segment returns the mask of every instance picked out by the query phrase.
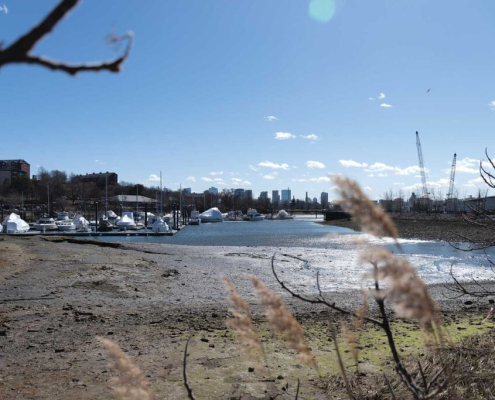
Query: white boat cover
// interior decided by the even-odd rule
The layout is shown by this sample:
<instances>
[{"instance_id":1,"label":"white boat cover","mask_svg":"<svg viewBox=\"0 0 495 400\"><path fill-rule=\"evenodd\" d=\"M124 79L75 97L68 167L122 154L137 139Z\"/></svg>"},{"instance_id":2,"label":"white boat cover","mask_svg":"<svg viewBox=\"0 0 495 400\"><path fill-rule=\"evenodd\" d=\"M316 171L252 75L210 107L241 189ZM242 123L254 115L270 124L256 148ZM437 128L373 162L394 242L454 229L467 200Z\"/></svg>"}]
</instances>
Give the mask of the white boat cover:
<instances>
[{"instance_id":1,"label":"white boat cover","mask_svg":"<svg viewBox=\"0 0 495 400\"><path fill-rule=\"evenodd\" d=\"M131 212L124 212L118 224L118 225L122 227L131 226L136 226L136 225L133 218L133 213Z\"/></svg>"},{"instance_id":2,"label":"white boat cover","mask_svg":"<svg viewBox=\"0 0 495 400\"><path fill-rule=\"evenodd\" d=\"M80 216L76 216L73 220L74 226L75 224L76 229L87 228L89 225L89 223L84 217Z\"/></svg>"},{"instance_id":3,"label":"white boat cover","mask_svg":"<svg viewBox=\"0 0 495 400\"><path fill-rule=\"evenodd\" d=\"M118 217L116 213L111 210L108 210L106 213L106 217L109 219L114 219Z\"/></svg>"},{"instance_id":4,"label":"white boat cover","mask_svg":"<svg viewBox=\"0 0 495 400\"><path fill-rule=\"evenodd\" d=\"M282 219L286 219L290 216L289 215L285 210L280 210L277 215L277 218Z\"/></svg>"},{"instance_id":5,"label":"white boat cover","mask_svg":"<svg viewBox=\"0 0 495 400\"><path fill-rule=\"evenodd\" d=\"M9 220L5 226L6 232L7 233L23 233L29 231L30 227L29 226L25 221L20 218L10 221Z\"/></svg>"},{"instance_id":6,"label":"white boat cover","mask_svg":"<svg viewBox=\"0 0 495 400\"><path fill-rule=\"evenodd\" d=\"M6 217L5 218L1 224L5 226L9 221L13 221L16 220L21 219L20 216L14 213L12 213Z\"/></svg>"},{"instance_id":7,"label":"white boat cover","mask_svg":"<svg viewBox=\"0 0 495 400\"><path fill-rule=\"evenodd\" d=\"M223 218L222 214L218 208L214 207L207 210L201 214L200 213L200 218L201 222L223 222Z\"/></svg>"},{"instance_id":8,"label":"white boat cover","mask_svg":"<svg viewBox=\"0 0 495 400\"><path fill-rule=\"evenodd\" d=\"M168 232L169 230L169 228L166 222L165 223L161 217L157 217L157 218L153 224L152 227L152 231L155 233L159 233Z\"/></svg>"}]
</instances>

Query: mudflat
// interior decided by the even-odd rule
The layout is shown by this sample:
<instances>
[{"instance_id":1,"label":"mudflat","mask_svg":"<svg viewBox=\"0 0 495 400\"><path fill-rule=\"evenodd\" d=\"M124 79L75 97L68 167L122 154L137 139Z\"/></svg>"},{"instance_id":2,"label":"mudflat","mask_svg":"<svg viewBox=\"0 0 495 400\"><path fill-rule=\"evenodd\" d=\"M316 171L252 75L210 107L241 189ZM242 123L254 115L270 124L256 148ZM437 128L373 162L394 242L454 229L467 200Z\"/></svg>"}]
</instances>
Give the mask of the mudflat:
<instances>
[{"instance_id":1,"label":"mudflat","mask_svg":"<svg viewBox=\"0 0 495 400\"><path fill-rule=\"evenodd\" d=\"M183 353L187 337L193 336L189 351L188 371L191 386L199 399L265 398L270 385L274 385L289 398L294 398L296 380L301 379L301 397L306 398L320 398L326 389L322 376L339 373L334 362L325 362L331 352L329 325L340 326L341 316L324 308L311 306L291 297L280 289L271 272L270 261L273 253L278 252L280 276L290 282L292 272L304 267L301 262L313 249L254 247L204 247L150 244L124 244L60 238L26 237L0 237L0 399L108 399L113 397L108 381L115 375L108 366L110 360L96 338L103 337L114 340L130 355L146 374L159 398L182 399L187 396L182 383ZM269 330L247 275L256 275L269 287L282 295L289 308L303 325L309 342L320 363L320 375L308 367L298 365L293 353L285 351L283 344ZM241 347L225 324L230 306L222 277L228 277L249 303L266 344L275 373L273 380L259 375L245 365ZM431 291L458 332L472 334L487 328L479 323L489 308L488 302L476 305L476 313L466 299L449 299L444 296L444 287L432 286ZM361 294L357 291L326 293L328 298L351 311L361 303ZM404 355L414 351L421 344L419 337L417 341L403 344ZM377 360L365 358L362 371L375 371ZM417 326L408 323L404 332L419 331ZM314 293L314 286L296 287ZM471 314L467 320L461 318L468 308Z\"/></svg>"}]
</instances>

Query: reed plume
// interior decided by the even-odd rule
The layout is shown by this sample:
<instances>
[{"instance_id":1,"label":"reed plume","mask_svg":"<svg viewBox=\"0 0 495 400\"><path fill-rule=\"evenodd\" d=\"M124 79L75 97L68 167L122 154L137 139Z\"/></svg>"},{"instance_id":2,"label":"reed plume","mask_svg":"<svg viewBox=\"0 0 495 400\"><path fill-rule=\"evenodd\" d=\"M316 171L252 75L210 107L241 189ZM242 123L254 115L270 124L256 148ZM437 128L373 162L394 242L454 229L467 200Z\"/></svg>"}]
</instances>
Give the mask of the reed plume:
<instances>
[{"instance_id":1,"label":"reed plume","mask_svg":"<svg viewBox=\"0 0 495 400\"><path fill-rule=\"evenodd\" d=\"M343 320L342 325L342 330L345 340L353 358L355 362L356 368L358 368L359 345L365 316L366 316L368 308L368 301L366 292L362 290L363 301L363 305L357 309L355 314L352 319L352 331L349 327Z\"/></svg>"},{"instance_id":2,"label":"reed plume","mask_svg":"<svg viewBox=\"0 0 495 400\"><path fill-rule=\"evenodd\" d=\"M341 198L339 202L343 209L355 217L360 225L363 232L367 233L380 238L387 236L396 239L398 238L397 230L391 219L384 210L374 204L363 192L358 183L348 178L344 178L337 176L331 176L332 181L336 184L339 190Z\"/></svg>"},{"instance_id":3,"label":"reed plume","mask_svg":"<svg viewBox=\"0 0 495 400\"><path fill-rule=\"evenodd\" d=\"M266 360L265 354L261 342L260 338L255 325L251 317L250 308L248 304L237 291L231 281L227 278L223 278L227 288L230 293L229 299L238 310L232 309L228 309L234 318L227 320L225 325L234 330L239 341L245 346L244 348L247 355L252 359L255 359L258 363L261 355ZM254 366L260 368L259 364Z\"/></svg>"},{"instance_id":4,"label":"reed plume","mask_svg":"<svg viewBox=\"0 0 495 400\"><path fill-rule=\"evenodd\" d=\"M108 366L121 375L110 382L114 388L114 393L116 397L122 400L151 400L155 398L148 381L139 367L133 361L115 342L103 338L99 338L99 343L108 351L114 362Z\"/></svg>"},{"instance_id":5,"label":"reed plume","mask_svg":"<svg viewBox=\"0 0 495 400\"><path fill-rule=\"evenodd\" d=\"M249 277L256 289L261 302L266 308L265 314L269 322L275 330L283 335L289 348L297 351L299 360L306 365L317 368L317 364L305 339L303 331L301 326L291 313L287 309L280 296L269 289L256 277Z\"/></svg>"},{"instance_id":6,"label":"reed plume","mask_svg":"<svg viewBox=\"0 0 495 400\"><path fill-rule=\"evenodd\" d=\"M418 275L414 267L405 259L393 256L390 252L384 249L374 249L361 254L361 261L372 263L375 267L373 276L375 280L384 280L389 286L384 290L384 294L393 301L397 314L401 317L418 320L421 325L429 330L440 323L439 307L430 295L427 286L424 282Z\"/></svg>"}]
</instances>

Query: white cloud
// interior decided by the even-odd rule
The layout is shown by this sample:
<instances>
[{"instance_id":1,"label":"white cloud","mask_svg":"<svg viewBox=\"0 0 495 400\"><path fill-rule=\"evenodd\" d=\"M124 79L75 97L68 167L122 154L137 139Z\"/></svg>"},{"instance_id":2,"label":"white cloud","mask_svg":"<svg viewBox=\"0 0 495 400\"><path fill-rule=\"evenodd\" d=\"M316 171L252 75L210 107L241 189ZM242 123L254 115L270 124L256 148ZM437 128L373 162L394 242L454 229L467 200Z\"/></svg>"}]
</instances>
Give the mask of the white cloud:
<instances>
[{"instance_id":1,"label":"white cloud","mask_svg":"<svg viewBox=\"0 0 495 400\"><path fill-rule=\"evenodd\" d=\"M263 161L258 164L259 167L263 167L275 169L289 170L290 168L288 164L284 163L282 164L274 163L270 161Z\"/></svg>"},{"instance_id":2,"label":"white cloud","mask_svg":"<svg viewBox=\"0 0 495 400\"><path fill-rule=\"evenodd\" d=\"M292 139L296 138L296 135L288 132L276 132L275 135L275 139L279 140L283 140Z\"/></svg>"},{"instance_id":3,"label":"white cloud","mask_svg":"<svg viewBox=\"0 0 495 400\"><path fill-rule=\"evenodd\" d=\"M220 172L210 172L209 175L213 176L217 176L217 175L219 176L224 174L223 171L218 171Z\"/></svg>"},{"instance_id":4,"label":"white cloud","mask_svg":"<svg viewBox=\"0 0 495 400\"><path fill-rule=\"evenodd\" d=\"M311 178L310 181L317 182L330 182L331 180L331 178L327 176L323 176L321 177L315 178Z\"/></svg>"},{"instance_id":5,"label":"white cloud","mask_svg":"<svg viewBox=\"0 0 495 400\"><path fill-rule=\"evenodd\" d=\"M292 178L291 180L294 182L306 182L309 180L305 178Z\"/></svg>"},{"instance_id":6,"label":"white cloud","mask_svg":"<svg viewBox=\"0 0 495 400\"><path fill-rule=\"evenodd\" d=\"M380 103L380 107L386 108L390 108L394 107L390 104L386 103L382 103L381 105Z\"/></svg>"},{"instance_id":7,"label":"white cloud","mask_svg":"<svg viewBox=\"0 0 495 400\"><path fill-rule=\"evenodd\" d=\"M154 182L158 182L160 181L160 177L159 176L155 174L151 174L148 179L148 181Z\"/></svg>"},{"instance_id":8,"label":"white cloud","mask_svg":"<svg viewBox=\"0 0 495 400\"><path fill-rule=\"evenodd\" d=\"M0 7L0 12L5 12L3 13L8 14L8 9L6 5L5 4L1 6Z\"/></svg>"},{"instance_id":9,"label":"white cloud","mask_svg":"<svg viewBox=\"0 0 495 400\"><path fill-rule=\"evenodd\" d=\"M482 178L480 177L470 180L465 184L461 186L468 187L478 187L477 183L478 184L482 183L483 185L485 184Z\"/></svg>"},{"instance_id":10,"label":"white cloud","mask_svg":"<svg viewBox=\"0 0 495 400\"><path fill-rule=\"evenodd\" d=\"M250 186L251 184L251 182L250 181L237 178L231 178L232 184L235 186Z\"/></svg>"},{"instance_id":11,"label":"white cloud","mask_svg":"<svg viewBox=\"0 0 495 400\"><path fill-rule=\"evenodd\" d=\"M196 182L196 178L193 176L188 176L186 179L187 181Z\"/></svg>"},{"instance_id":12,"label":"white cloud","mask_svg":"<svg viewBox=\"0 0 495 400\"><path fill-rule=\"evenodd\" d=\"M101 160L97 160L99 159L93 161L96 162L94 163L101 165L105 165L106 163Z\"/></svg>"},{"instance_id":13,"label":"white cloud","mask_svg":"<svg viewBox=\"0 0 495 400\"><path fill-rule=\"evenodd\" d=\"M252 165L249 165L250 170L254 171L258 171L258 168Z\"/></svg>"},{"instance_id":14,"label":"white cloud","mask_svg":"<svg viewBox=\"0 0 495 400\"><path fill-rule=\"evenodd\" d=\"M313 141L317 141L321 138L315 134L310 134L305 136L303 135L300 136L301 138Z\"/></svg>"},{"instance_id":15,"label":"white cloud","mask_svg":"<svg viewBox=\"0 0 495 400\"><path fill-rule=\"evenodd\" d=\"M322 163L318 161L307 161L306 164L307 168L315 168L324 169L325 167L326 166Z\"/></svg>"},{"instance_id":16,"label":"white cloud","mask_svg":"<svg viewBox=\"0 0 495 400\"><path fill-rule=\"evenodd\" d=\"M421 170L419 166L413 165L415 166L409 166L405 168L396 167L395 170L395 175L404 176L417 174L421 172ZM426 172L429 172L427 171L429 170L425 169Z\"/></svg>"},{"instance_id":17,"label":"white cloud","mask_svg":"<svg viewBox=\"0 0 495 400\"><path fill-rule=\"evenodd\" d=\"M456 173L459 172L472 174L476 174L479 173L479 165L480 161L476 159L475 159L467 157L464 158L456 161ZM451 170L451 168L445 170L445 172L450 174Z\"/></svg>"},{"instance_id":18,"label":"white cloud","mask_svg":"<svg viewBox=\"0 0 495 400\"><path fill-rule=\"evenodd\" d=\"M349 167L366 167L369 165L366 163L360 163L353 160L339 160L339 163L343 166L348 168Z\"/></svg>"},{"instance_id":19,"label":"white cloud","mask_svg":"<svg viewBox=\"0 0 495 400\"><path fill-rule=\"evenodd\" d=\"M263 176L263 179L270 180L271 180L275 179L278 174L277 170L276 172L275 170L274 172L267 174Z\"/></svg>"},{"instance_id":20,"label":"white cloud","mask_svg":"<svg viewBox=\"0 0 495 400\"><path fill-rule=\"evenodd\" d=\"M392 171L396 168L383 163L377 162L373 163L375 164L368 165L370 166L366 169L364 170L367 172L375 172Z\"/></svg>"},{"instance_id":21,"label":"white cloud","mask_svg":"<svg viewBox=\"0 0 495 400\"><path fill-rule=\"evenodd\" d=\"M371 187L367 186L363 188L366 190L371 191L372 191Z\"/></svg>"},{"instance_id":22,"label":"white cloud","mask_svg":"<svg viewBox=\"0 0 495 400\"><path fill-rule=\"evenodd\" d=\"M264 117L265 120L269 122L278 121L279 119L277 117L273 116L268 116Z\"/></svg>"},{"instance_id":23,"label":"white cloud","mask_svg":"<svg viewBox=\"0 0 495 400\"><path fill-rule=\"evenodd\" d=\"M214 180L211 178L207 177L203 177L200 179L206 182L211 182Z\"/></svg>"},{"instance_id":24,"label":"white cloud","mask_svg":"<svg viewBox=\"0 0 495 400\"><path fill-rule=\"evenodd\" d=\"M491 110L495 112L495 100L493 101L491 101L488 105L491 109Z\"/></svg>"},{"instance_id":25,"label":"white cloud","mask_svg":"<svg viewBox=\"0 0 495 400\"><path fill-rule=\"evenodd\" d=\"M383 93L380 93L378 97L378 99L383 99L387 96Z\"/></svg>"},{"instance_id":26,"label":"white cloud","mask_svg":"<svg viewBox=\"0 0 495 400\"><path fill-rule=\"evenodd\" d=\"M376 99L372 97L369 97L369 98L370 101L374 101Z\"/></svg>"},{"instance_id":27,"label":"white cloud","mask_svg":"<svg viewBox=\"0 0 495 400\"><path fill-rule=\"evenodd\" d=\"M398 186L402 186L405 184L402 182L394 182L393 185Z\"/></svg>"},{"instance_id":28,"label":"white cloud","mask_svg":"<svg viewBox=\"0 0 495 400\"><path fill-rule=\"evenodd\" d=\"M386 173L379 173L378 172L377 177L388 177L388 174Z\"/></svg>"}]
</instances>

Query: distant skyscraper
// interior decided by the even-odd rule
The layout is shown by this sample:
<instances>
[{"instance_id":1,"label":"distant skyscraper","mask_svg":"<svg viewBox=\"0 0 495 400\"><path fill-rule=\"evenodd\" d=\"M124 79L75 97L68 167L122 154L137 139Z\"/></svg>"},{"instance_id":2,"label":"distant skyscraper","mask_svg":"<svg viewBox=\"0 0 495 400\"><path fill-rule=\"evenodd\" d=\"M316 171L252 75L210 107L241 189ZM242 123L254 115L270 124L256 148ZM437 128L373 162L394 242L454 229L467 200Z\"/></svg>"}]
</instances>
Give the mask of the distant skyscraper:
<instances>
[{"instance_id":1,"label":"distant skyscraper","mask_svg":"<svg viewBox=\"0 0 495 400\"><path fill-rule=\"evenodd\" d=\"M280 202L280 198L279 191L277 190L272 190L272 203L275 204L279 203Z\"/></svg>"},{"instance_id":2,"label":"distant skyscraper","mask_svg":"<svg viewBox=\"0 0 495 400\"><path fill-rule=\"evenodd\" d=\"M291 200L291 191L288 187L288 189L285 190L285 189L281 191L282 195L282 202L290 202Z\"/></svg>"},{"instance_id":3,"label":"distant skyscraper","mask_svg":"<svg viewBox=\"0 0 495 400\"><path fill-rule=\"evenodd\" d=\"M240 188L234 190L234 196L238 198L244 198L244 191L245 193L244 189Z\"/></svg>"},{"instance_id":4,"label":"distant skyscraper","mask_svg":"<svg viewBox=\"0 0 495 400\"><path fill-rule=\"evenodd\" d=\"M215 187L210 187L208 191L212 194L218 195L218 189Z\"/></svg>"},{"instance_id":5,"label":"distant skyscraper","mask_svg":"<svg viewBox=\"0 0 495 400\"><path fill-rule=\"evenodd\" d=\"M245 189L244 194L245 199L250 200L254 199L253 198L253 195L252 190L246 190Z\"/></svg>"},{"instance_id":6,"label":"distant skyscraper","mask_svg":"<svg viewBox=\"0 0 495 400\"><path fill-rule=\"evenodd\" d=\"M260 192L260 194L259 199L262 200L267 200L268 198L268 193L267 191L264 191Z\"/></svg>"},{"instance_id":7,"label":"distant skyscraper","mask_svg":"<svg viewBox=\"0 0 495 400\"><path fill-rule=\"evenodd\" d=\"M315 196L313 199L313 204L317 204L318 202L317 198Z\"/></svg>"},{"instance_id":8,"label":"distant skyscraper","mask_svg":"<svg viewBox=\"0 0 495 400\"><path fill-rule=\"evenodd\" d=\"M183 192L188 193L190 194L192 191L192 189L190 188L185 188L184 187Z\"/></svg>"},{"instance_id":9,"label":"distant skyscraper","mask_svg":"<svg viewBox=\"0 0 495 400\"><path fill-rule=\"evenodd\" d=\"M326 192L322 192L321 195L321 204L322 208L327 208L328 206L328 193Z\"/></svg>"}]
</instances>

